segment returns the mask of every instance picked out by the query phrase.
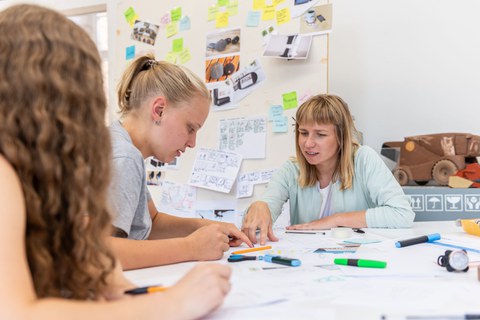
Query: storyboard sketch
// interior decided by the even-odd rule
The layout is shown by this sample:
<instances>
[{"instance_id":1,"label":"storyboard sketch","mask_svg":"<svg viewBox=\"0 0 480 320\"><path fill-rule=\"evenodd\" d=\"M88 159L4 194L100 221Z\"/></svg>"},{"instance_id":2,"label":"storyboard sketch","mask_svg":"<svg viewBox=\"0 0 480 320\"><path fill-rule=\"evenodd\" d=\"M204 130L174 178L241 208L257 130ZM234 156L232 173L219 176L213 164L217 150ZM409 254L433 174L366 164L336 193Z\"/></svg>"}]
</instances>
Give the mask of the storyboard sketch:
<instances>
[{"instance_id":1,"label":"storyboard sketch","mask_svg":"<svg viewBox=\"0 0 480 320\"><path fill-rule=\"evenodd\" d=\"M261 159L265 158L266 138L266 118L261 116L256 117L229 119L221 119L219 125L219 150L226 150L241 154L244 159Z\"/></svg>"}]
</instances>

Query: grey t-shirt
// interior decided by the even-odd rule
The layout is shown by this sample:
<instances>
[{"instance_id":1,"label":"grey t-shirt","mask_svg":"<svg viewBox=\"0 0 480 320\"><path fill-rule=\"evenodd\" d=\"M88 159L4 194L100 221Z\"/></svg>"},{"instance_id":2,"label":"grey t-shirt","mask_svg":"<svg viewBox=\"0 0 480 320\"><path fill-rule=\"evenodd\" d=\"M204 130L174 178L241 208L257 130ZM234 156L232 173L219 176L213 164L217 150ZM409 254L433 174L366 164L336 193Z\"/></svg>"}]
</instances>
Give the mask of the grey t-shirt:
<instances>
[{"instance_id":1,"label":"grey t-shirt","mask_svg":"<svg viewBox=\"0 0 480 320\"><path fill-rule=\"evenodd\" d=\"M129 238L140 240L147 239L151 231L152 223L148 208L148 202L150 198L146 183L146 175L144 159L141 153L134 145L128 133L122 126L120 122L116 121L109 127L112 142L113 152L113 170L112 187L109 193L110 202L114 211L113 224L115 227L125 231Z\"/></svg>"}]
</instances>

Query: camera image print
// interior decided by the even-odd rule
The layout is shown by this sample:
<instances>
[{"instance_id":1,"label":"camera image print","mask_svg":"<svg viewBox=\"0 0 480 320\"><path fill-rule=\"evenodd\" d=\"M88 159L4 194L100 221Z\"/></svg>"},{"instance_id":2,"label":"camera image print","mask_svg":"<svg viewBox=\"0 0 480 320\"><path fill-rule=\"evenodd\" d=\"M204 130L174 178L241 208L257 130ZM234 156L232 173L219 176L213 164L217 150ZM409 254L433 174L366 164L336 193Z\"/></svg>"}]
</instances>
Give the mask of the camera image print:
<instances>
[{"instance_id":1,"label":"camera image print","mask_svg":"<svg viewBox=\"0 0 480 320\"><path fill-rule=\"evenodd\" d=\"M205 74L205 79L206 83L224 81L231 75L239 70L240 64L240 55L235 55L233 56L229 56L215 59L207 60L205 61L206 65Z\"/></svg>"}]
</instances>

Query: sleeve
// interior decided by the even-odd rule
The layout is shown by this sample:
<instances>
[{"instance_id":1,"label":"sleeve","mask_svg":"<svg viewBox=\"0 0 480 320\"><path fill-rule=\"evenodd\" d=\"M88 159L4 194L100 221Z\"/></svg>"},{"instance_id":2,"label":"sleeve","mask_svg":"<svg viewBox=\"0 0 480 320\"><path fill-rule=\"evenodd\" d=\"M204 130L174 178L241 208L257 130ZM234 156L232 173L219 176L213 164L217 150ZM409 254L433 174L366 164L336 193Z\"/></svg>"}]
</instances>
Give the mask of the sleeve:
<instances>
[{"instance_id":1,"label":"sleeve","mask_svg":"<svg viewBox=\"0 0 480 320\"><path fill-rule=\"evenodd\" d=\"M132 158L126 157L114 158L112 186L110 196L110 200L113 210L113 225L118 228L124 231L129 235L138 205L139 205L140 195L141 191L144 186L143 176L141 170Z\"/></svg>"},{"instance_id":2,"label":"sleeve","mask_svg":"<svg viewBox=\"0 0 480 320\"><path fill-rule=\"evenodd\" d=\"M274 173L269 183L266 191L262 197L261 200L267 203L271 213L272 217L272 221L275 222L280 215L282 207L286 201L290 199L290 192L289 192L292 181L296 184L295 171L295 165L290 161L288 161Z\"/></svg>"},{"instance_id":3,"label":"sleeve","mask_svg":"<svg viewBox=\"0 0 480 320\"><path fill-rule=\"evenodd\" d=\"M389 169L377 153L372 149L368 147L362 147L364 152L359 155L357 160L363 170L362 174L364 177L364 188L367 194L374 206L366 211L366 221L368 227L399 228L407 228L411 227L415 216L407 197Z\"/></svg>"}]
</instances>

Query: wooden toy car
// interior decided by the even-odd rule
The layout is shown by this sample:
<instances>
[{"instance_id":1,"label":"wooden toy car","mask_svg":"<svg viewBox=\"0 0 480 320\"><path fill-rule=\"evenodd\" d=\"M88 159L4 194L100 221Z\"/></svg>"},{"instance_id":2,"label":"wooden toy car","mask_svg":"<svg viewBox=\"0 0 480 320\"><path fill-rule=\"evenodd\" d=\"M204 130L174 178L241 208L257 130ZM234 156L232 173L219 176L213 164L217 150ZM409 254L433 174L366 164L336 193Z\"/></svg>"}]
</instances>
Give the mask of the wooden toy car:
<instances>
[{"instance_id":1,"label":"wooden toy car","mask_svg":"<svg viewBox=\"0 0 480 320\"><path fill-rule=\"evenodd\" d=\"M399 141L385 142L382 146L381 154L397 163L392 172L401 186L406 185L411 179L420 185L425 185L432 179L439 185L447 185L449 176L454 175L457 171L465 168L466 164L471 163L477 163L477 157L480 156L480 136L464 133L441 133L434 134L405 137L403 141Z\"/></svg>"}]
</instances>

